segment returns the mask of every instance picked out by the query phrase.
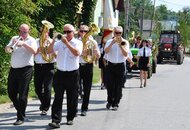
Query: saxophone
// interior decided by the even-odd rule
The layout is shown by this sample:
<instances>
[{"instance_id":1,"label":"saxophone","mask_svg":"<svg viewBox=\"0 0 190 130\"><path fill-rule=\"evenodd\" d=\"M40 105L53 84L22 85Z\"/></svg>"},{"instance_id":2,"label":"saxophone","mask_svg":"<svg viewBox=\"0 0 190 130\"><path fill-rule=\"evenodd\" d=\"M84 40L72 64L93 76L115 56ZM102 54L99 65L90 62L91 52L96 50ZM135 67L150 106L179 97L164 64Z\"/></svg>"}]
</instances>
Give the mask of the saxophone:
<instances>
[{"instance_id":1,"label":"saxophone","mask_svg":"<svg viewBox=\"0 0 190 130\"><path fill-rule=\"evenodd\" d=\"M48 46L50 43L50 42L47 38L47 34L49 31L49 29L54 28L54 25L51 23L45 20L42 21L43 26L42 24L42 29L41 33L42 31L39 42L40 44L41 54L44 61L48 62L48 63L52 61L56 56L53 52L53 54L48 54L47 51ZM44 44L47 43L47 45Z\"/></svg>"},{"instance_id":2,"label":"saxophone","mask_svg":"<svg viewBox=\"0 0 190 130\"><path fill-rule=\"evenodd\" d=\"M89 39L89 35L90 36L95 33L98 32L98 27L94 24L93 23L90 27L89 31L84 35L82 39L83 45L83 51L86 51L86 55L83 55L84 62L85 61L88 63L93 63L93 61L95 61L97 59L95 55L94 54L94 50L96 49L95 42L94 44L93 40ZM87 42L88 40L88 44Z\"/></svg>"}]
</instances>

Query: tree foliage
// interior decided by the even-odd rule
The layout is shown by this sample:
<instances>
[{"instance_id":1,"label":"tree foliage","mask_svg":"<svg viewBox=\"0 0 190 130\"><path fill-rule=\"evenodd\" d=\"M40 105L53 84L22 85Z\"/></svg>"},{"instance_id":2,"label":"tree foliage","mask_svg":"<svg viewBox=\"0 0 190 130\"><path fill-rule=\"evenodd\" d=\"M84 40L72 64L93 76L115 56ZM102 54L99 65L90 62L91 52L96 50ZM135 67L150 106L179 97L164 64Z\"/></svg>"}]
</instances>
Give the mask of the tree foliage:
<instances>
[{"instance_id":1,"label":"tree foliage","mask_svg":"<svg viewBox=\"0 0 190 130\"><path fill-rule=\"evenodd\" d=\"M45 19L53 23L55 27L54 30L61 32L63 31L63 25L67 23L73 24L75 27L77 24L77 12L79 9L79 3L82 2L84 7L83 12L82 12L84 16L82 17L85 19L85 23L93 22L92 21L92 15L94 7L96 3L96 0L62 0L0 0L0 55L0 95L6 93L7 77L9 69L10 64L9 63L10 59L10 55L6 54L5 55L4 48L9 41L12 36L17 35L18 31L18 27L23 23L29 24L31 28L30 33L33 37L37 38L38 36L41 25L41 21ZM87 8L89 9L84 9Z\"/></svg>"},{"instance_id":2,"label":"tree foliage","mask_svg":"<svg viewBox=\"0 0 190 130\"><path fill-rule=\"evenodd\" d=\"M95 9L95 7L97 0L83 0L82 16L82 20L81 20L83 24L89 25L92 21L93 23L93 13L92 13Z\"/></svg>"},{"instance_id":3,"label":"tree foliage","mask_svg":"<svg viewBox=\"0 0 190 130\"><path fill-rule=\"evenodd\" d=\"M189 38L190 34L190 8L184 8L182 12L178 12L179 20L179 28L181 35L181 40L184 47L189 47L190 45L190 36Z\"/></svg>"}]
</instances>

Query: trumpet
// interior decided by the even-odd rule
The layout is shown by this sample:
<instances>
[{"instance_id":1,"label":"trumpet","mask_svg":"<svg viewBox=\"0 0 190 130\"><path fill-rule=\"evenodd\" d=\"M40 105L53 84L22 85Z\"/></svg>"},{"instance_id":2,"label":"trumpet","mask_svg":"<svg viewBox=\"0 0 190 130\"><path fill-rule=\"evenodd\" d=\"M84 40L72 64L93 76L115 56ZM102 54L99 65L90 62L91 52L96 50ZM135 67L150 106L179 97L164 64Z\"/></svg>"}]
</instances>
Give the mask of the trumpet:
<instances>
[{"instance_id":1,"label":"trumpet","mask_svg":"<svg viewBox=\"0 0 190 130\"><path fill-rule=\"evenodd\" d=\"M61 37L66 37L66 34L61 34L63 33L56 32L54 36L54 38L58 39L56 40L61 40L63 38Z\"/></svg>"},{"instance_id":2,"label":"trumpet","mask_svg":"<svg viewBox=\"0 0 190 130\"><path fill-rule=\"evenodd\" d=\"M121 38L123 37L118 36L120 37L115 37L115 41L119 44L117 45L124 46L126 45L126 42Z\"/></svg>"},{"instance_id":3,"label":"trumpet","mask_svg":"<svg viewBox=\"0 0 190 130\"><path fill-rule=\"evenodd\" d=\"M20 36L15 43L11 46L10 47L11 50L13 51L16 46L22 38L21 36Z\"/></svg>"}]
</instances>

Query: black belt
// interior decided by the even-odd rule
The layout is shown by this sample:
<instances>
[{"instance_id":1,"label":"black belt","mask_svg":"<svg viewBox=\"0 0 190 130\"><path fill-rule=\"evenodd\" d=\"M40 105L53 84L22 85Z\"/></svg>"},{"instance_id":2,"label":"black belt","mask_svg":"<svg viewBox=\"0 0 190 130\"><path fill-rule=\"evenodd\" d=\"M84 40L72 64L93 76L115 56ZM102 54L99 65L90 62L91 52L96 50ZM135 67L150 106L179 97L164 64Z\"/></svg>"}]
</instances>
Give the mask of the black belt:
<instances>
[{"instance_id":1,"label":"black belt","mask_svg":"<svg viewBox=\"0 0 190 130\"><path fill-rule=\"evenodd\" d=\"M66 73L70 73L78 71L78 69L70 71L64 71L57 69L57 72Z\"/></svg>"},{"instance_id":2,"label":"black belt","mask_svg":"<svg viewBox=\"0 0 190 130\"><path fill-rule=\"evenodd\" d=\"M115 65L113 66L119 65L123 65L124 63L125 62L117 63L113 63L108 61L108 66L110 64L111 65Z\"/></svg>"},{"instance_id":3,"label":"black belt","mask_svg":"<svg viewBox=\"0 0 190 130\"><path fill-rule=\"evenodd\" d=\"M92 65L94 63L80 63L79 62L80 66Z\"/></svg>"},{"instance_id":4,"label":"black belt","mask_svg":"<svg viewBox=\"0 0 190 130\"><path fill-rule=\"evenodd\" d=\"M54 63L47 63L41 64L39 63L35 63L35 66L41 67L48 66L54 66Z\"/></svg>"}]
</instances>

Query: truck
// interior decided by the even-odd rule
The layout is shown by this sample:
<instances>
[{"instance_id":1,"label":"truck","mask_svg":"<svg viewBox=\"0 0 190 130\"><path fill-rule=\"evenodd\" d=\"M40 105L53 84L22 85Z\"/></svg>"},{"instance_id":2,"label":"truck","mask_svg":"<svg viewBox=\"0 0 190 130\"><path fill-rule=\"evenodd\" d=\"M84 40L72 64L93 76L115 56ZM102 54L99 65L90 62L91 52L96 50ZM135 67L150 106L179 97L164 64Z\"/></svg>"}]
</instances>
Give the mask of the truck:
<instances>
[{"instance_id":1,"label":"truck","mask_svg":"<svg viewBox=\"0 0 190 130\"><path fill-rule=\"evenodd\" d=\"M176 30L164 30L166 31L161 31L161 32L159 40L158 50L157 61L158 63L162 63L164 59L165 60L174 60L176 61L178 65L182 64L184 59L184 49L180 42L180 32Z\"/></svg>"}]
</instances>

